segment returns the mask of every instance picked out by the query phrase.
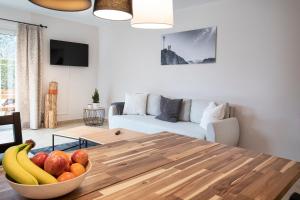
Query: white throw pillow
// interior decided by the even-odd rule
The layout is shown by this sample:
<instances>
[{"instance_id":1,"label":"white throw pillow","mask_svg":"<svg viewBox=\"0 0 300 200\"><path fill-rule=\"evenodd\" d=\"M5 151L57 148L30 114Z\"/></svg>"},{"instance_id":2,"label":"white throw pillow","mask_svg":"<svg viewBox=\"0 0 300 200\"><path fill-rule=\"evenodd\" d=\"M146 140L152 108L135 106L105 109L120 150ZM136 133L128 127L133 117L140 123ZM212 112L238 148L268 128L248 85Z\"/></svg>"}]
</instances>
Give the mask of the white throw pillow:
<instances>
[{"instance_id":1,"label":"white throw pillow","mask_svg":"<svg viewBox=\"0 0 300 200\"><path fill-rule=\"evenodd\" d=\"M148 94L127 94L126 92L125 98L125 102L123 114L126 115L145 115L146 113L147 95Z\"/></svg>"},{"instance_id":2,"label":"white throw pillow","mask_svg":"<svg viewBox=\"0 0 300 200\"><path fill-rule=\"evenodd\" d=\"M207 128L208 124L216 121L224 119L226 107L225 103L218 106L213 102L210 103L209 103L208 107L204 110L200 125L203 129L207 130Z\"/></svg>"},{"instance_id":3,"label":"white throw pillow","mask_svg":"<svg viewBox=\"0 0 300 200\"><path fill-rule=\"evenodd\" d=\"M151 94L149 94L147 100L147 114L150 115L156 116L160 115L161 112L160 107L161 95Z\"/></svg>"}]
</instances>

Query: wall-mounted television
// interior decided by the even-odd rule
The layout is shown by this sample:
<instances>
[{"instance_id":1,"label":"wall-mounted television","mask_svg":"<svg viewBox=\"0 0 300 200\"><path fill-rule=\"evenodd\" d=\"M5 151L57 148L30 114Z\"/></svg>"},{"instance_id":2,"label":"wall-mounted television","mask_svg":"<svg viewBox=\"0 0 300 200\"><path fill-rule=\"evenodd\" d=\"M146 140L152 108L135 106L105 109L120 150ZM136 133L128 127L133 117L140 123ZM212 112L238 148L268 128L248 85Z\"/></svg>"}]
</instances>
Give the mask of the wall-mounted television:
<instances>
[{"instance_id":1,"label":"wall-mounted television","mask_svg":"<svg viewBox=\"0 0 300 200\"><path fill-rule=\"evenodd\" d=\"M62 41L54 40L50 40L50 64L52 65L56 65L73 66L88 67L89 48L88 44L84 44L71 42Z\"/></svg>"}]
</instances>

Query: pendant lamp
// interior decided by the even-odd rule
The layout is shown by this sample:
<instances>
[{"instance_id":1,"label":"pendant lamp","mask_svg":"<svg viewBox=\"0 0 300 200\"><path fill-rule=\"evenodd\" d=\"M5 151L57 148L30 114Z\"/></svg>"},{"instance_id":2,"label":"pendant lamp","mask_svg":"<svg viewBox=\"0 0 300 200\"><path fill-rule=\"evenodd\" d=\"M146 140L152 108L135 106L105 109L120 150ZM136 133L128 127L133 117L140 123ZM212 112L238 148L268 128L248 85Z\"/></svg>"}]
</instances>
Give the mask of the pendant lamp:
<instances>
[{"instance_id":1,"label":"pendant lamp","mask_svg":"<svg viewBox=\"0 0 300 200\"><path fill-rule=\"evenodd\" d=\"M130 0L95 0L94 9L94 15L100 18L112 20L128 20L132 19L132 1Z\"/></svg>"},{"instance_id":2,"label":"pendant lamp","mask_svg":"<svg viewBox=\"0 0 300 200\"><path fill-rule=\"evenodd\" d=\"M91 5L91 0L28 0L32 3L42 7L54 10L63 11L67 11L71 12L78 11L82 11L90 8L92 4Z\"/></svg>"},{"instance_id":3,"label":"pendant lamp","mask_svg":"<svg viewBox=\"0 0 300 200\"><path fill-rule=\"evenodd\" d=\"M151 29L163 29L172 28L174 23L173 10L173 0L134 0L132 1L133 9L133 18L131 22L132 27L136 28Z\"/></svg>"}]
</instances>

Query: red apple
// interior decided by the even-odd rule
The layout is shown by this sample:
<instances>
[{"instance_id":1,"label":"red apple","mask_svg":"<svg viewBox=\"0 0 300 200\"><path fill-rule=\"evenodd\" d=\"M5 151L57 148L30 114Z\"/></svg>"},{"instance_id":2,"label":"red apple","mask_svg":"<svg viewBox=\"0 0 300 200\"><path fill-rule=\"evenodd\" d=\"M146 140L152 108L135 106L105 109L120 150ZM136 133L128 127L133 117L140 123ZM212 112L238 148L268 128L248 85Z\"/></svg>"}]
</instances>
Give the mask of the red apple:
<instances>
[{"instance_id":1,"label":"red apple","mask_svg":"<svg viewBox=\"0 0 300 200\"><path fill-rule=\"evenodd\" d=\"M72 163L71 161L67 162L70 163L66 165L65 172L70 172L70 167Z\"/></svg>"},{"instance_id":2,"label":"red apple","mask_svg":"<svg viewBox=\"0 0 300 200\"><path fill-rule=\"evenodd\" d=\"M83 165L84 167L87 164L88 160L88 153L87 155L86 151L82 150L76 150L72 155L72 157L71 158L74 163L79 163Z\"/></svg>"},{"instance_id":3,"label":"red apple","mask_svg":"<svg viewBox=\"0 0 300 200\"><path fill-rule=\"evenodd\" d=\"M60 156L64 158L65 158L65 159L69 165L66 165L66 167L65 171L69 171L71 160L69 155L63 151L57 150L54 151L49 154L49 156L55 155Z\"/></svg>"},{"instance_id":4,"label":"red apple","mask_svg":"<svg viewBox=\"0 0 300 200\"><path fill-rule=\"evenodd\" d=\"M64 151L56 150L54 151L52 151L49 155L49 156L56 155L61 156L65 158L67 162L70 162L70 156L66 153Z\"/></svg>"},{"instance_id":5,"label":"red apple","mask_svg":"<svg viewBox=\"0 0 300 200\"><path fill-rule=\"evenodd\" d=\"M31 158L31 161L41 168L43 169L44 167L44 163L48 156L48 154L44 152L40 152L38 153L34 156Z\"/></svg>"},{"instance_id":6,"label":"red apple","mask_svg":"<svg viewBox=\"0 0 300 200\"><path fill-rule=\"evenodd\" d=\"M58 176L62 174L68 166L67 165L69 164L65 159L64 157L56 155L50 155L52 156L48 156L48 157L45 161L44 166L44 170L54 176Z\"/></svg>"}]
</instances>

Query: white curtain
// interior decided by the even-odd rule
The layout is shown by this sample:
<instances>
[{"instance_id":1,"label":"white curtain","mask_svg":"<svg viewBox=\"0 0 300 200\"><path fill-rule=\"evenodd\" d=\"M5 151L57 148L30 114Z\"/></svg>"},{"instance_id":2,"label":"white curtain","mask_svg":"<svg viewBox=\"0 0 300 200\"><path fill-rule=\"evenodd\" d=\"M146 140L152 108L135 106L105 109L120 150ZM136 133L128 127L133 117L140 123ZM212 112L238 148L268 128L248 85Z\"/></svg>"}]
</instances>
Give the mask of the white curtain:
<instances>
[{"instance_id":1,"label":"white curtain","mask_svg":"<svg viewBox=\"0 0 300 200\"><path fill-rule=\"evenodd\" d=\"M37 129L40 127L41 119L41 105L42 93L41 88L42 66L42 28L35 26L27 25L23 24L19 24L18 28L17 41L17 51L16 74L16 111L21 112L21 120L24 127L29 127L32 129Z\"/></svg>"}]
</instances>

